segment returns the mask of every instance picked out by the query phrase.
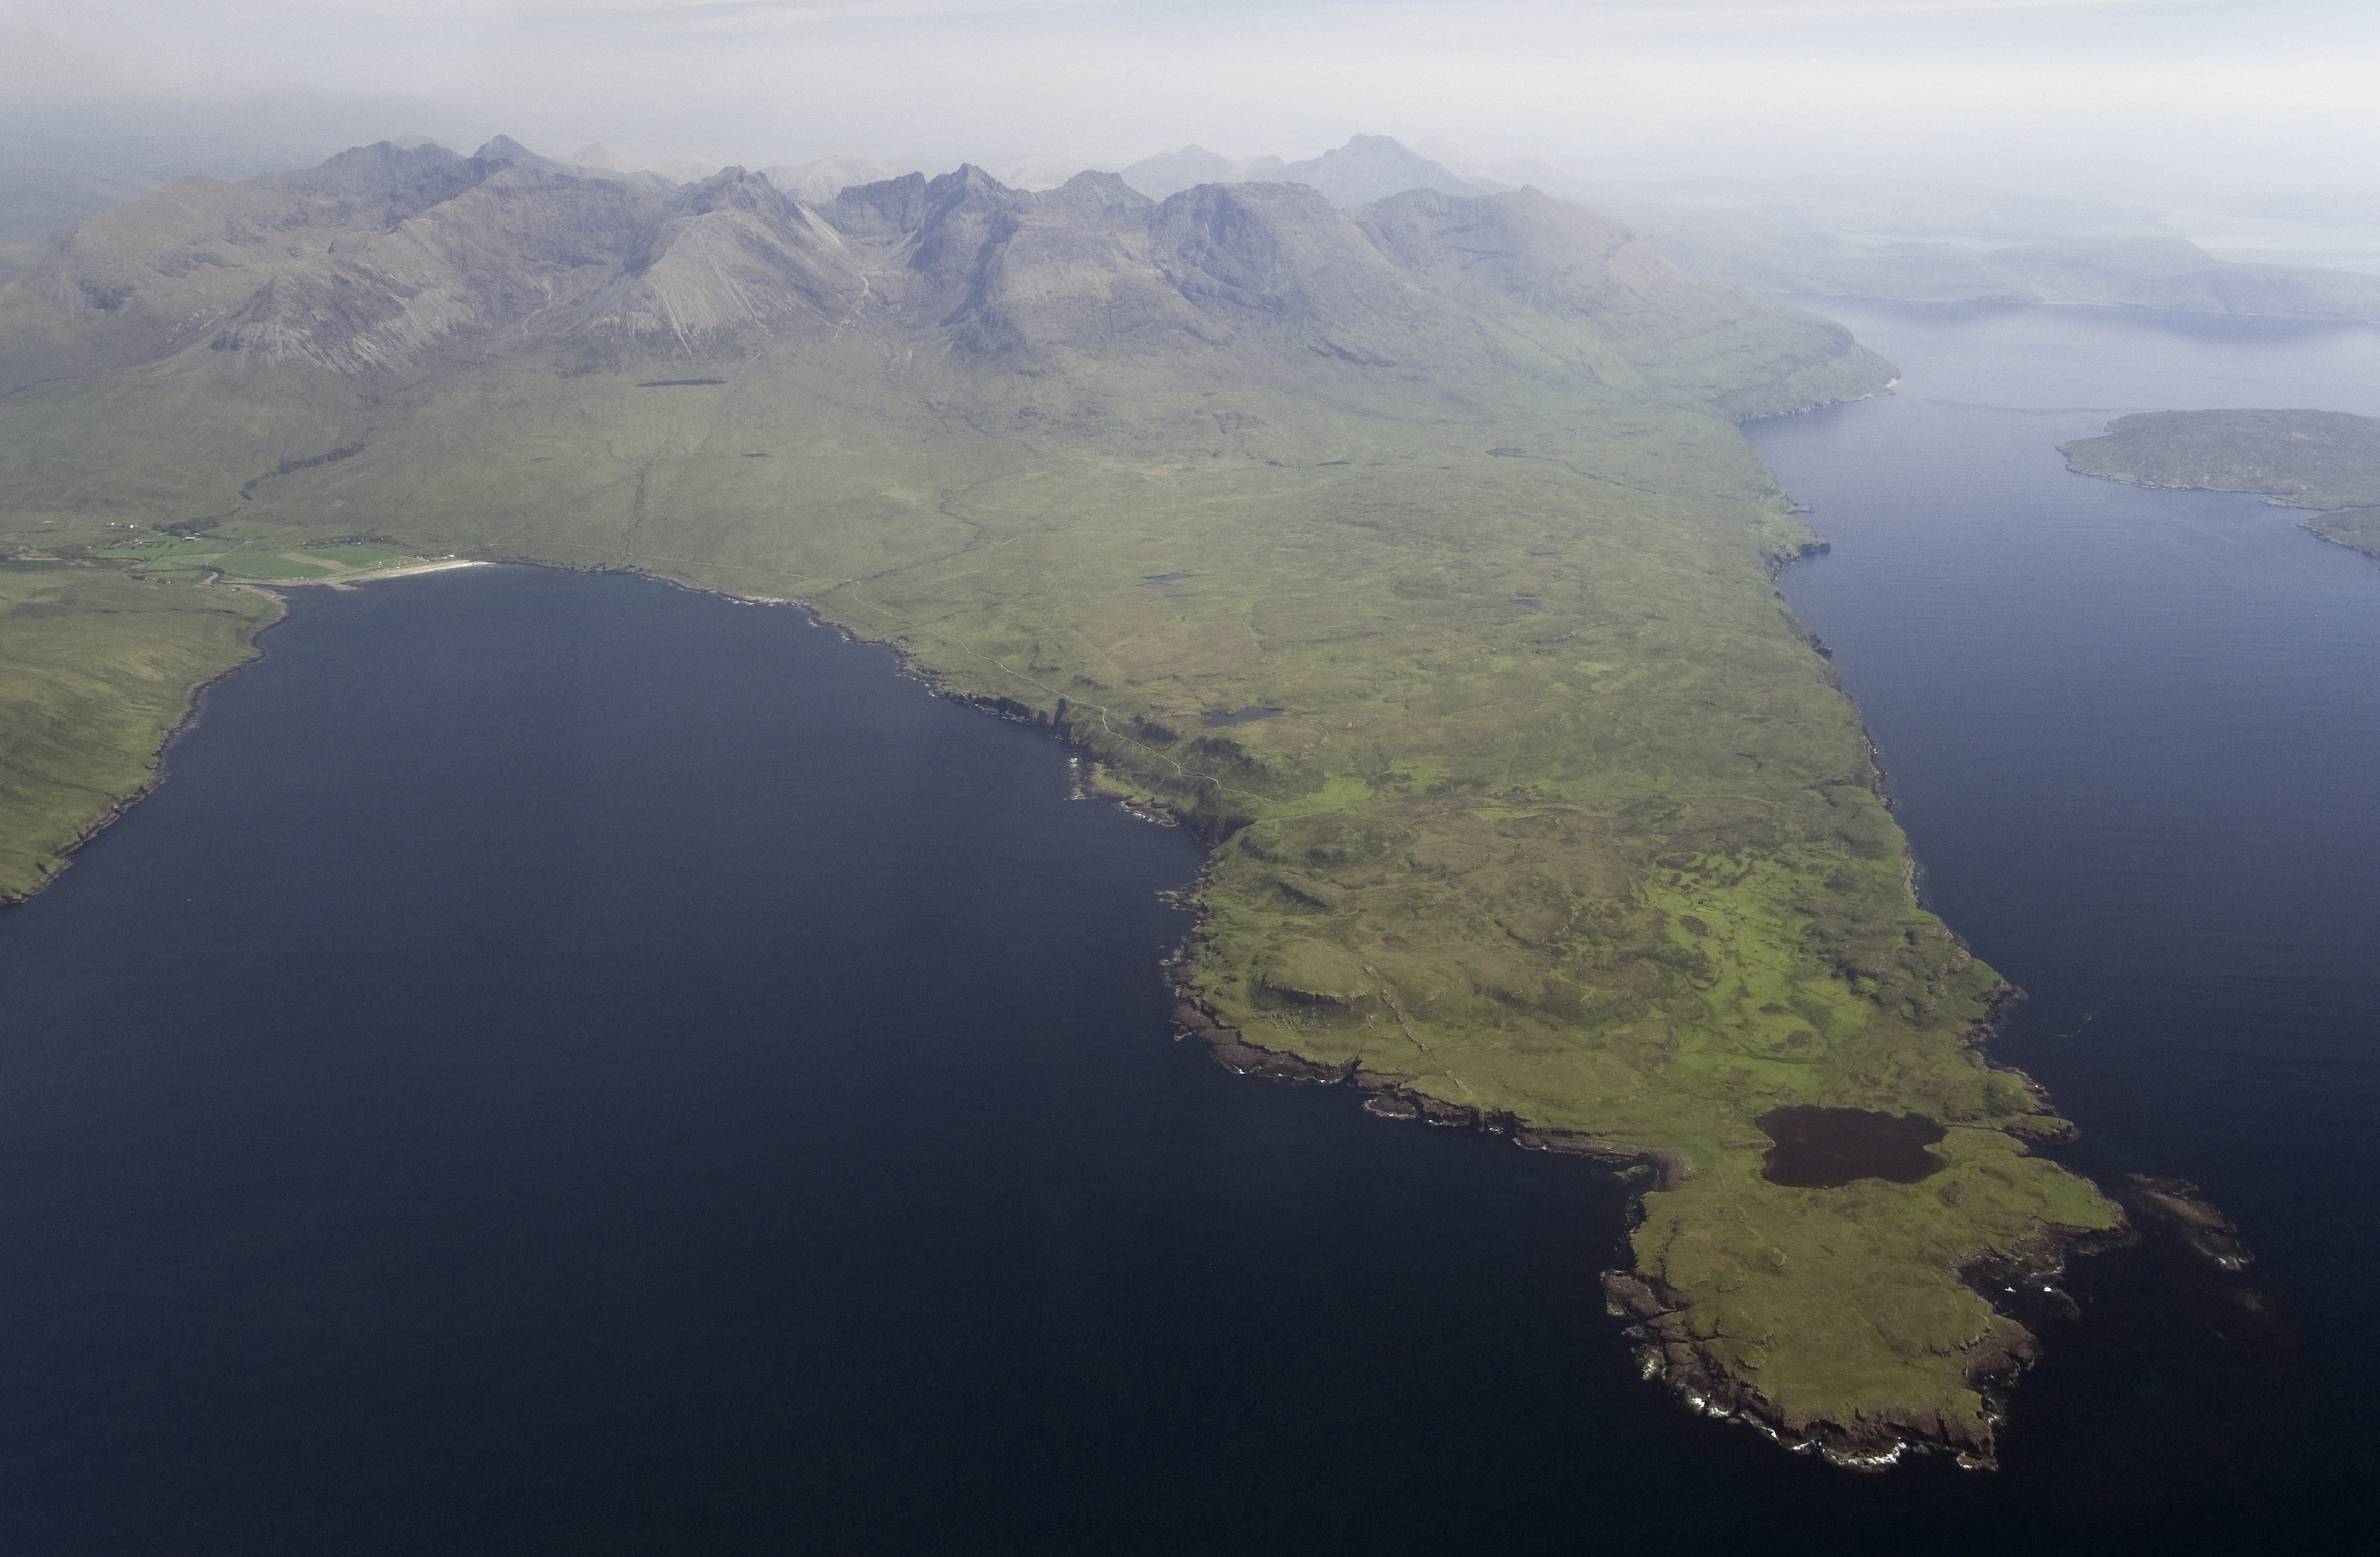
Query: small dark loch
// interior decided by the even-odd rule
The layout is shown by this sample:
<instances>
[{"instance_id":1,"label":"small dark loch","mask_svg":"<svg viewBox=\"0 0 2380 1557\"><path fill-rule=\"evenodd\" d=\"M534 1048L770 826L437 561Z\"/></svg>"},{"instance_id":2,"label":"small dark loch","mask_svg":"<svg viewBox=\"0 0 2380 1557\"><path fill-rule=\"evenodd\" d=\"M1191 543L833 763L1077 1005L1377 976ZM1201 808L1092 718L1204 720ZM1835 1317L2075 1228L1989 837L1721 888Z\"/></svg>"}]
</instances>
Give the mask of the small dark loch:
<instances>
[{"instance_id":1,"label":"small dark loch","mask_svg":"<svg viewBox=\"0 0 2380 1557\"><path fill-rule=\"evenodd\" d=\"M1755 1122L1776 1143L1764 1156L1763 1177L1772 1183L1794 1188L1838 1188L1863 1177L1912 1184L1945 1165L1927 1147L1945 1139L1944 1126L1920 1114L1897 1116L1877 1111L1810 1105L1787 1105L1767 1112Z\"/></svg>"}]
</instances>

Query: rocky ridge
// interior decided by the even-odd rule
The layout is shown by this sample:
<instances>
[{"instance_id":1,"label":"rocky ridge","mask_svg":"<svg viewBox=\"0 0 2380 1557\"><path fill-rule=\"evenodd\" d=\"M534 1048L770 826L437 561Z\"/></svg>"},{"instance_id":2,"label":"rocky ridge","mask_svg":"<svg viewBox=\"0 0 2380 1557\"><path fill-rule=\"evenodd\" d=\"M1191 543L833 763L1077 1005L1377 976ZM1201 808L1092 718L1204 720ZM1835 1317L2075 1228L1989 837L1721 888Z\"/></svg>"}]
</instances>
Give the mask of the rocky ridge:
<instances>
[{"instance_id":1,"label":"rocky ridge","mask_svg":"<svg viewBox=\"0 0 2380 1557\"><path fill-rule=\"evenodd\" d=\"M1831 322L1747 300L1678 270L1615 223L1528 190L1468 198L1416 189L1342 212L1318 191L1290 183L1197 187L1154 202L1111 174L1084 174L1046 194L1010 190L976 167L845 187L831 201L805 205L740 167L675 189L582 174L497 140L468 159L435 146L358 148L311 170L230 185L192 178L88 223L34 269L22 290L55 301L106 344L109 366L162 359L194 346L259 363L297 363L355 378L458 355L476 358L568 344L590 355L727 349L739 332L813 338L856 330L941 343L1005 368L1046 368L1066 358L1311 354L1391 374L1415 360L1594 383L1744 413L1801 393L1771 370L1780 346L1793 373L1871 377L1876 362ZM58 362L13 352L13 384L52 376Z\"/></svg>"}]
</instances>

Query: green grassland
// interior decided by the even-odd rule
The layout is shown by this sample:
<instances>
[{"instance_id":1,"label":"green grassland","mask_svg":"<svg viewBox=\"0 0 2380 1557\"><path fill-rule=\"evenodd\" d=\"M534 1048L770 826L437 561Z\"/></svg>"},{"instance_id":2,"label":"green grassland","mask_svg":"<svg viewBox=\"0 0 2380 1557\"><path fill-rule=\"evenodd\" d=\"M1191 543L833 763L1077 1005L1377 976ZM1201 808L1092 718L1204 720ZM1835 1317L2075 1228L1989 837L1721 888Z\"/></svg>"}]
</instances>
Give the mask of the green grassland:
<instances>
[{"instance_id":1,"label":"green grassland","mask_svg":"<svg viewBox=\"0 0 2380 1557\"><path fill-rule=\"evenodd\" d=\"M1 535L0 595L0 904L28 897L52 881L73 848L154 783L163 743L186 716L197 689L252 657L254 636L281 615L270 595L220 581L317 582L359 577L422 560L397 548L347 537L300 539L282 525L228 521L216 530L188 535L69 512L13 523Z\"/></svg>"},{"instance_id":2,"label":"green grassland","mask_svg":"<svg viewBox=\"0 0 2380 1557\"><path fill-rule=\"evenodd\" d=\"M184 716L195 688L248 658L256 634L278 616L276 602L251 591L134 579L116 570L56 562L0 561L0 722L6 755L0 763L0 901L28 896L48 883L76 843L154 782L159 748Z\"/></svg>"},{"instance_id":3,"label":"green grassland","mask_svg":"<svg viewBox=\"0 0 2380 1557\"><path fill-rule=\"evenodd\" d=\"M2124 416L2109 424L2105 434L2061 446L2071 470L2150 486L2268 494L2280 503L2320 512L2306 526L2340 544L2380 556L2380 418L2318 411L2243 409L2152 413Z\"/></svg>"},{"instance_id":4,"label":"green grassland","mask_svg":"<svg viewBox=\"0 0 2380 1557\"><path fill-rule=\"evenodd\" d=\"M2307 522L2307 527L2326 538L2375 557L2380 557L2380 507L2329 512Z\"/></svg>"},{"instance_id":5,"label":"green grassland","mask_svg":"<svg viewBox=\"0 0 2380 1557\"><path fill-rule=\"evenodd\" d=\"M288 533L280 527L231 523L190 536L144 530L133 538L88 549L94 559L133 562L140 576L153 577L189 572L209 573L236 582L322 582L367 575L425 561L401 549L356 538L293 542Z\"/></svg>"},{"instance_id":6,"label":"green grassland","mask_svg":"<svg viewBox=\"0 0 2380 1557\"><path fill-rule=\"evenodd\" d=\"M1428 311L1471 281L1432 279L1426 244L1371 207L1372 243L1424 256L1384 282L1333 227L1281 223L1264 252L1307 278L1302 315L1216 310L1169 335L1137 263L995 194L1022 229L1002 240L1011 305L958 339L948 293L917 306L904 334L820 282L826 324L739 329L699 347L614 332L343 378L318 365L193 344L147 364L70 376L0 404L0 543L112 556L165 574L263 558L348 559L325 537L367 537L386 554L511 559L646 573L750 597L784 597L895 646L953 692L995 702L1079 743L1109 783L1179 814L1211 847L1187 979L1206 1018L1247 1043L1504 1126L1663 1165L1633 1239L1671 1382L1797 1436L1872 1453L1906 1437L1990 1458L1986 1385L2028 1342L1961 1273L1979 1261L2022 1261L2119 1225L2090 1186L2027 1149L2064 1127L2023 1080L1975 1050L2001 983L1920 907L1853 709L1779 597L1771 571L1813 538L1730 418L1875 391L1890 368L1806 320L1650 267L1630 273L1622 234L1590 329L1516 283L1530 303ZM1756 1119L1791 1102L1925 1113L1949 1126L1942 1168L1918 1183L1789 1190L1763 1178ZM154 598L257 599L115 574L82 574ZM20 296L23 339L71 332ZM1279 717L1210 729L1202 717L1256 704ZM893 247L913 278L931 252L911 230ZM901 277L890 261L862 271L873 298ZM867 212L844 212L843 243L870 232ZM76 630L103 641L119 626L94 614Z\"/></svg>"}]
</instances>

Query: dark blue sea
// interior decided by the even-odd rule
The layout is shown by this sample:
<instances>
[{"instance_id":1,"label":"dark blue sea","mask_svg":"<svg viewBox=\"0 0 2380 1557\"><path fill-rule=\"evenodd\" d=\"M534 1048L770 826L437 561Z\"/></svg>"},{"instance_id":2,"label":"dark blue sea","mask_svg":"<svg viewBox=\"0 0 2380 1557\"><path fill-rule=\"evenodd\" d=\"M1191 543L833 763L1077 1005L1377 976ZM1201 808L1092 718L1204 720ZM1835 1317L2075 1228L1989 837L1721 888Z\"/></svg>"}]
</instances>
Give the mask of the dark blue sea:
<instances>
[{"instance_id":1,"label":"dark blue sea","mask_svg":"<svg viewBox=\"0 0 2380 1557\"><path fill-rule=\"evenodd\" d=\"M2076 1265L2077 1320L2045 1324L2049 1356L2019 1390L1997 1475L1928 1460L1869 1477L1789 1456L1638 1382L1596 1285L1625 1233L1624 1187L1488 1136L1375 1120L1341 1091L1236 1079L1170 1037L1160 964L1181 936L1196 841L1072 791L1066 754L1044 735L929 696L886 656L802 618L627 577L496 567L298 595L260 661L212 687L156 791L89 846L51 892L0 914L0 1550L12 1557L130 1553L1272 1552L1924 1548L1998 1552L2067 1539L2123 1551L2315 1541L2362 1528L2372 1461L2380 984L2380 563L2317 541L2253 499L2143 491L2067 475L2052 447L2131 408L2258 404L2380 412L2380 333L2107 313L1829 307L1906 371L1896 396L1755 426L1755 438L1836 549L1783 578L1867 717L1936 907L2028 995L1999 1044L2086 1127L2076 1166L2190 1177L2241 1224L2260 1262L2217 1278L2156 1239Z\"/></svg>"}]
</instances>

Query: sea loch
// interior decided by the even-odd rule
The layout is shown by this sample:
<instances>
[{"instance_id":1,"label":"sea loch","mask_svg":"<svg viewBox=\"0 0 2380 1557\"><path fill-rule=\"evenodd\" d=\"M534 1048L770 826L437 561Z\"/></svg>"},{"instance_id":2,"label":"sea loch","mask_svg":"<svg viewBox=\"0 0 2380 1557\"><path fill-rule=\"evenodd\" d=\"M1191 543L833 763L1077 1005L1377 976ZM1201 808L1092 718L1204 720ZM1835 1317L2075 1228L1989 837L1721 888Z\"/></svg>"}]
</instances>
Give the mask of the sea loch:
<instances>
[{"instance_id":1,"label":"sea loch","mask_svg":"<svg viewBox=\"0 0 2380 1557\"><path fill-rule=\"evenodd\" d=\"M2372 1032L2380 867L2380 569L2251 500L2119 488L2067 474L2055 446L2126 410L2256 403L2380 410L2374 332L2063 310L1857 309L1828 307L1905 371L1898 395L1755 426L1755 440L1834 549L1780 581L1861 703L1938 911L2029 995L1999 1044L2085 1127L2075 1166L2190 1177L2240 1224L2261 1261L2240 1277L2205 1270L2156 1237L2075 1266L2076 1320L2020 1293L2050 1353L2019 1394L1997 1476L1961 1476L1939 1460L1855 1478L1694 1416L1635 1379L1595 1279L1617 1256L1629 1186L1488 1136L1377 1121L1338 1091L1233 1079L1169 1036L1160 964L1186 926L1164 899L1197 865L1192 840L1070 793L1065 754L1042 736L928 697L884 658L800 618L622 577L489 568L308 597L169 754L171 778L42 897L0 915L0 1538L22 1551L1441 1551L1488 1541L1834 1548L1928 1524L1991 1551L2043 1533L2136 1545L2236 1534L2309 1539L2354 1515L2380 1251L2361 1220L2375 1178Z\"/></svg>"}]
</instances>

